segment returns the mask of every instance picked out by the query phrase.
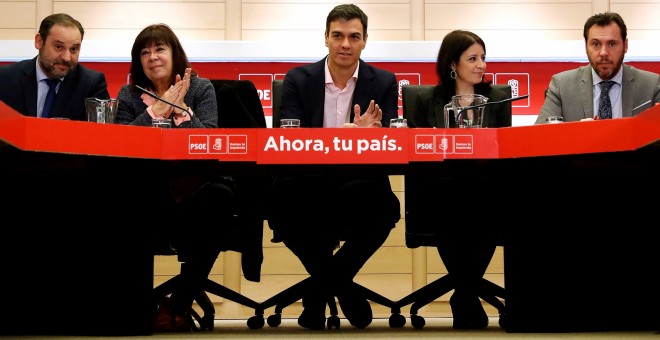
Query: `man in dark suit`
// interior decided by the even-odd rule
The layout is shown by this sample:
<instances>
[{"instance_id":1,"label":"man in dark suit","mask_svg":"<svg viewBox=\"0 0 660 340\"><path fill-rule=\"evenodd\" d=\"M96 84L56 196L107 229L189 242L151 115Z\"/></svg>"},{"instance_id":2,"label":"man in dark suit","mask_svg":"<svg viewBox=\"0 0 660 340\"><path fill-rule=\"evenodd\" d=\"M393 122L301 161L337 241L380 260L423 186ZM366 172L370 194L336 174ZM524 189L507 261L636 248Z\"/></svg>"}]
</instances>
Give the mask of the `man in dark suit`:
<instances>
[{"instance_id":1,"label":"man in dark suit","mask_svg":"<svg viewBox=\"0 0 660 340\"><path fill-rule=\"evenodd\" d=\"M544 104L535 124L545 123L548 116L562 116L564 121L576 121L598 119L601 100L601 83L614 83L608 87L608 93L604 94L609 97L611 111L606 118L632 117L660 102L660 78L658 74L642 70L623 64L623 60L628 48L627 29L622 17L618 13L606 12L594 15L586 21L583 32L587 54L590 64L556 74L551 79Z\"/></svg>"},{"instance_id":2,"label":"man in dark suit","mask_svg":"<svg viewBox=\"0 0 660 340\"><path fill-rule=\"evenodd\" d=\"M39 50L38 56L32 59L22 61L0 67L0 99L23 115L37 117L60 117L76 120L87 120L84 102L85 98L95 97L102 99L110 98L107 88L107 84L104 74L84 67L78 64L78 60L84 34L84 29L79 22L67 14L60 13L51 15L42 20L38 32L35 36L35 48ZM47 100L49 90L48 79L60 80L55 87L55 97L49 114L43 114L44 105Z\"/></svg>"},{"instance_id":3,"label":"man in dark suit","mask_svg":"<svg viewBox=\"0 0 660 340\"><path fill-rule=\"evenodd\" d=\"M367 327L372 322L372 312L368 301L354 288L353 278L367 261L384 242L400 217L399 201L392 191L387 174L283 176L277 179L273 188L273 209L268 222L276 234L300 260L310 275L312 284L303 297L303 312L297 321L302 327L323 330L325 322L325 306L330 296L337 297L345 317L357 328ZM301 127L345 127L364 128L389 126L390 119L397 117L398 86L394 74L371 66L359 59L367 39L367 16L356 5L339 5L330 12L326 20L325 43L329 51L327 57L315 63L291 69L286 75L283 84L281 106L281 118L300 118ZM333 255L333 251L339 247L340 240L346 241Z\"/></svg>"}]
</instances>

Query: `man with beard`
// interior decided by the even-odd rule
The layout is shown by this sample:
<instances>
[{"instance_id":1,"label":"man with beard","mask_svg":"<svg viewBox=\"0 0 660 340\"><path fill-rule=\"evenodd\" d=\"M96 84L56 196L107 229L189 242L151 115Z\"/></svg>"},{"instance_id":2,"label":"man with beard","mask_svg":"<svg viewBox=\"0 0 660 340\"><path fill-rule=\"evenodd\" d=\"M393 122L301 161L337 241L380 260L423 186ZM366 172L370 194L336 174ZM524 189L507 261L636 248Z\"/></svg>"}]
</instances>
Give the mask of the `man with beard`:
<instances>
[{"instance_id":1,"label":"man with beard","mask_svg":"<svg viewBox=\"0 0 660 340\"><path fill-rule=\"evenodd\" d=\"M544 103L535 124L545 123L547 116L562 116L564 121L572 121L632 117L660 102L660 76L654 73L637 69L631 66L623 64L623 58L628 49L627 28L621 16L617 13L605 12L590 17L585 23L583 32L589 65L555 74L551 79Z\"/></svg>"},{"instance_id":2,"label":"man with beard","mask_svg":"<svg viewBox=\"0 0 660 340\"><path fill-rule=\"evenodd\" d=\"M35 58L18 62L0 67L0 99L21 114L28 116L49 118L56 117L67 118L73 120L87 120L84 102L85 98L95 97L102 99L110 98L107 88L105 74L77 65L84 33L81 23L67 14L60 13L47 16L41 23L38 32L35 36L35 47L39 52ZM44 106L51 106L50 112L44 112ZM49 96L50 84L51 82L54 92ZM48 100L51 104L45 105Z\"/></svg>"}]
</instances>

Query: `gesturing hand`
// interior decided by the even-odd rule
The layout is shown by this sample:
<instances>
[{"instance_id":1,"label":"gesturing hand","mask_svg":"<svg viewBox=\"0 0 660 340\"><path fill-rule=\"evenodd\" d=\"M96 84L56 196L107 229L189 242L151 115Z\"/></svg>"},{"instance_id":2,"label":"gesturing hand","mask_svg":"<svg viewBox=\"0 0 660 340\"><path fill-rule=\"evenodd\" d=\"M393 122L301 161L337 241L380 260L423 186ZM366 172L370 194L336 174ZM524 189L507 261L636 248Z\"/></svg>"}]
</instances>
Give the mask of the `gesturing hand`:
<instances>
[{"instance_id":1,"label":"gesturing hand","mask_svg":"<svg viewBox=\"0 0 660 340\"><path fill-rule=\"evenodd\" d=\"M360 127L375 127L377 128L382 127L381 121L383 113L377 104L375 104L374 100L371 100L369 105L365 113L361 115L361 108L357 103L354 107L354 124Z\"/></svg>"}]
</instances>

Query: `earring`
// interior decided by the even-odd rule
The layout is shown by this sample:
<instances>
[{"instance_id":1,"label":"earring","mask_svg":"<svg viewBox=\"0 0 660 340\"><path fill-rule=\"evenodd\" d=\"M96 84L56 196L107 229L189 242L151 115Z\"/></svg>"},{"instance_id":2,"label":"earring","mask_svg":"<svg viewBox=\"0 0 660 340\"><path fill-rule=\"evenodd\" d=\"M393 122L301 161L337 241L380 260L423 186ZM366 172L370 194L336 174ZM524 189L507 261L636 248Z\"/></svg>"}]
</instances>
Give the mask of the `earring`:
<instances>
[{"instance_id":1,"label":"earring","mask_svg":"<svg viewBox=\"0 0 660 340\"><path fill-rule=\"evenodd\" d=\"M450 77L455 80L457 76L457 75L456 71L452 69L450 72Z\"/></svg>"}]
</instances>

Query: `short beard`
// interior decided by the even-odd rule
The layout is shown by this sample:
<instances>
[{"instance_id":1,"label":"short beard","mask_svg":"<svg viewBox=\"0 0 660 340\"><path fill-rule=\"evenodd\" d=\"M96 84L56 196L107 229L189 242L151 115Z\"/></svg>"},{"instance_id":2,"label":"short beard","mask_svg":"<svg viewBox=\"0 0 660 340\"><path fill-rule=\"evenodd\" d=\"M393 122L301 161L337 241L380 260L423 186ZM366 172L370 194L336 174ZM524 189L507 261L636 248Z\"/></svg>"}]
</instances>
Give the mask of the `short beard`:
<instances>
[{"instance_id":1,"label":"short beard","mask_svg":"<svg viewBox=\"0 0 660 340\"><path fill-rule=\"evenodd\" d=\"M59 78L57 79L63 78L73 71L75 70L77 64L73 62L66 63L62 62L50 62L45 60L40 53L39 59L39 63L42 69L46 75L50 78ZM63 64L68 66L68 70L60 73L58 73L54 66L57 64Z\"/></svg>"}]
</instances>

